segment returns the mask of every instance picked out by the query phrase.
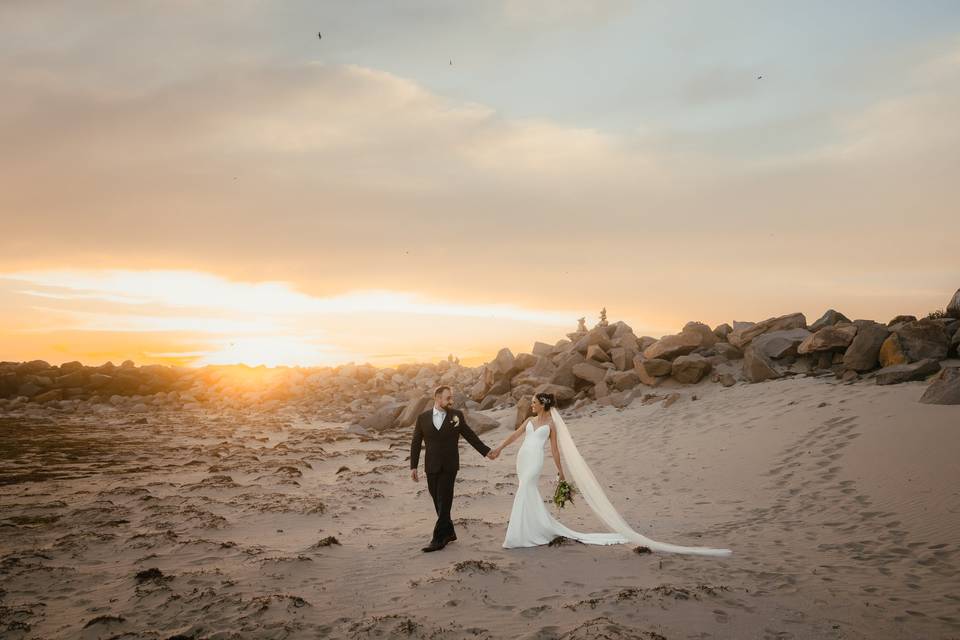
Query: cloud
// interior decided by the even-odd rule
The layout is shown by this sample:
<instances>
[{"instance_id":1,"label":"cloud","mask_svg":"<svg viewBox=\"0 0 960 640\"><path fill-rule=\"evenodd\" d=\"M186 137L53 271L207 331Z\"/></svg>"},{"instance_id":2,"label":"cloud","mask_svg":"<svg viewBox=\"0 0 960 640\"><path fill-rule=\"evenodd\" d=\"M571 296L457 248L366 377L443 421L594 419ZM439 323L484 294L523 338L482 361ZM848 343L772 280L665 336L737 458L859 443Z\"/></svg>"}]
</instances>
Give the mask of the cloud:
<instances>
[{"instance_id":1,"label":"cloud","mask_svg":"<svg viewBox=\"0 0 960 640\"><path fill-rule=\"evenodd\" d=\"M627 10L632 4L626 0L502 0L504 16L512 22L526 25L576 22L581 25L585 22L608 19Z\"/></svg>"},{"instance_id":2,"label":"cloud","mask_svg":"<svg viewBox=\"0 0 960 640\"><path fill-rule=\"evenodd\" d=\"M764 85L758 81L757 75L752 69L723 66L711 66L699 71L691 77L683 82L678 92L677 97L680 104L700 106L709 105L730 100L742 99L758 93Z\"/></svg>"},{"instance_id":3,"label":"cloud","mask_svg":"<svg viewBox=\"0 0 960 640\"><path fill-rule=\"evenodd\" d=\"M94 271L64 271L16 272L0 274L0 281L6 281L10 290L26 296L65 301L88 300L115 302L128 307L122 315L129 325L96 327L97 330L137 330L137 326L149 330L157 330L165 320L157 318L158 308L207 311L218 316L270 318L284 316L299 318L310 315L325 316L332 314L414 314L437 317L499 318L503 320L561 326L568 324L574 311L536 311L500 304L479 305L430 300L417 293L392 291L355 291L342 295L320 298L297 291L287 282L234 282L211 274L168 270L142 271L116 270ZM184 315L177 320L181 325L170 329L187 329L196 318ZM106 319L107 314L71 311ZM42 289L21 288L23 283ZM54 292L46 292L41 288L52 288ZM140 311L145 305L150 307L148 311ZM150 317L139 317L148 312Z\"/></svg>"},{"instance_id":4,"label":"cloud","mask_svg":"<svg viewBox=\"0 0 960 640\"><path fill-rule=\"evenodd\" d=\"M11 336L97 333L104 334L140 333L155 336L168 335L163 348L145 349L143 355L156 359L170 358L197 364L230 362L319 364L355 359L388 359L393 356L374 356L396 345L397 333L422 350L439 349L444 357L453 345L465 349L464 336L482 336L493 331L509 336L528 331L549 331L556 334L573 325L576 312L559 309L529 309L501 303L473 304L450 300L435 300L414 292L390 291L353 291L342 295L323 297L307 295L285 282L235 282L210 274L182 271L74 270L5 273L0 276L0 298L9 297L20 315L8 319L1 328ZM33 315L41 315L44 322L34 323ZM208 348L195 349L198 342Z\"/></svg>"},{"instance_id":5,"label":"cloud","mask_svg":"<svg viewBox=\"0 0 960 640\"><path fill-rule=\"evenodd\" d=\"M491 104L456 97L459 81L429 82L353 61L312 62L318 56L304 45L295 55L269 47L270 33L248 20L257 3L247 3L217 26L212 11L189 25L179 7L155 2L166 27L139 44L135 25L153 13L129 7L102 23L78 19L83 10L45 11L67 23L76 19L79 30L48 46L35 38L8 39L1 46L17 54L0 63L4 100L0 105L0 137L17 153L0 156L0 205L6 232L0 240L0 266L4 271L180 268L245 282L283 282L310 299L332 300L351 291L408 292L469 307L499 301L516 309L595 308L616 303L640 329L681 327L680 314L712 314L717 322L734 313L782 312L793 290L856 272L882 282L891 268L925 277L936 270L957 272L957 256L944 234L957 196L956 50L938 50L916 66L901 90L867 105L829 105L829 109L703 131L667 129L637 113L637 134L607 129L589 119L573 124L544 113L518 117ZM735 69L686 79L686 97L706 107L751 95ZM472 17L504 16L534 33L548 6L497 3L481 7ZM569 24L617 7L576 2L550 6ZM47 289L45 296L68 295L76 305L115 294ZM445 45L468 29L460 15L430 18L459 27L437 36ZM391 35L435 54L441 47L415 31ZM354 15L313 16L339 25L375 9L363 4ZM64 25L31 19L28 33ZM332 31L349 53L354 34ZM811 291L804 304L827 305ZM912 224L909 241L900 231Z\"/></svg>"}]
</instances>

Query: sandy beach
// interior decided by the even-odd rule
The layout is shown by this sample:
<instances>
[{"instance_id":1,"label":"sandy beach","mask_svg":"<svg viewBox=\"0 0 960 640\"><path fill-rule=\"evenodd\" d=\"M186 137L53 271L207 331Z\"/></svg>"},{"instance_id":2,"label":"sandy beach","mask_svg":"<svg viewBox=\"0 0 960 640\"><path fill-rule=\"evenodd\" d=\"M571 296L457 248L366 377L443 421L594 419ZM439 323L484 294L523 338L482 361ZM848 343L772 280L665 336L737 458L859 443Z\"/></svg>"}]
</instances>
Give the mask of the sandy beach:
<instances>
[{"instance_id":1,"label":"sandy beach","mask_svg":"<svg viewBox=\"0 0 960 640\"><path fill-rule=\"evenodd\" d=\"M135 416L105 404L93 412L2 420L0 631L8 638L960 638L960 460L960 415L956 406L922 404L923 381L884 386L862 381L843 383L829 376L786 378L758 384L677 386L679 401L563 411L574 437L621 513L635 529L659 541L731 548L734 556L725 559L637 553L629 546L596 547L568 541L555 546L508 550L501 547L514 489L516 444L497 461L485 460L463 442L453 515L460 539L438 553L422 554L435 518L424 480L416 484L408 478L409 429L364 436L348 434L340 424L314 421L297 411L156 411ZM602 531L585 504L578 502L556 513L565 524L580 531ZM548 458L540 486L545 499L552 495L553 465ZM480 436L490 445L509 432L505 426ZM512 425L515 411L487 412Z\"/></svg>"},{"instance_id":2,"label":"sandy beach","mask_svg":"<svg viewBox=\"0 0 960 640\"><path fill-rule=\"evenodd\" d=\"M244 2L0 0L0 219L0 640L960 640L960 1L804 3L497 0L493 2Z\"/></svg>"}]
</instances>

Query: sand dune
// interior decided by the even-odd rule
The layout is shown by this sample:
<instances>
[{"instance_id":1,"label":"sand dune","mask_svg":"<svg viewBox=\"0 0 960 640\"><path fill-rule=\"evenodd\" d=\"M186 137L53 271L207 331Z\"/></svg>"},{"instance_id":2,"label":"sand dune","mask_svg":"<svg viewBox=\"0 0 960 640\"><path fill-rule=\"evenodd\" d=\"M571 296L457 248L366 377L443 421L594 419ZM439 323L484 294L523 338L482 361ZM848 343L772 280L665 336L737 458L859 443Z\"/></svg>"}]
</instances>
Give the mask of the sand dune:
<instances>
[{"instance_id":1,"label":"sand dune","mask_svg":"<svg viewBox=\"0 0 960 640\"><path fill-rule=\"evenodd\" d=\"M366 438L346 433L340 424L316 422L292 409L265 416L240 412L160 411L133 418L109 405L90 413L2 421L0 547L0 629L4 638L599 638L960 638L960 461L960 408L916 402L926 387L921 381L886 387L860 381L846 385L829 376L746 384L679 386L680 400L671 405L635 403L623 411L607 406L564 415L583 453L597 471L612 500L636 529L661 541L732 548L735 556L725 559L635 553L630 546L595 547L572 542L532 549L501 549L515 482L515 446L493 463L464 445L454 515L460 539L439 553L421 554L434 520L425 484L409 481L407 429ZM603 530L579 501L558 514L571 527L586 531ZM545 471L540 490L548 496L554 475ZM505 436L501 429L482 436L490 444Z\"/></svg>"}]
</instances>

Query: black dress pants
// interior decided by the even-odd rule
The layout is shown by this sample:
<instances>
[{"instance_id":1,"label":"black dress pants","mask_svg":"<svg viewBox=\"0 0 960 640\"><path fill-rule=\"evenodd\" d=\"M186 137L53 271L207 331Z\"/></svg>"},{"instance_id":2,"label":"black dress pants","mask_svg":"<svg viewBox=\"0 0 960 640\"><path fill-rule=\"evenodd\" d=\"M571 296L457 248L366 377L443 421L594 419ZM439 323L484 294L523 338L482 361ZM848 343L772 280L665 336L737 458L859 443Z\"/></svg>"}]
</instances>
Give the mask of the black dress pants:
<instances>
[{"instance_id":1,"label":"black dress pants","mask_svg":"<svg viewBox=\"0 0 960 640\"><path fill-rule=\"evenodd\" d=\"M454 487L457 470L442 470L434 473L427 473L427 483L430 494L433 499L436 511L438 517L433 532L432 542L437 543L456 533L451 519L451 510L454 493Z\"/></svg>"}]
</instances>

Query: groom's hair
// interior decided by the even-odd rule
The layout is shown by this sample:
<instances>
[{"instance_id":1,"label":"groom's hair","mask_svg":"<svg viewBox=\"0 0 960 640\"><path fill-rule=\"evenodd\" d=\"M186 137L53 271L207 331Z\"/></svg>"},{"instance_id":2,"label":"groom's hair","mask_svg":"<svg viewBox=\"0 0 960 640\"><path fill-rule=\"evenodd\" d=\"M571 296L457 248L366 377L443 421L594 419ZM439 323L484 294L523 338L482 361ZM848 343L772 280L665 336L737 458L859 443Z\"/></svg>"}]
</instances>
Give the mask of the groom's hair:
<instances>
[{"instance_id":1,"label":"groom's hair","mask_svg":"<svg viewBox=\"0 0 960 640\"><path fill-rule=\"evenodd\" d=\"M450 386L446 385L443 385L436 387L434 393L434 397L437 398L442 394L444 390L451 390Z\"/></svg>"}]
</instances>

